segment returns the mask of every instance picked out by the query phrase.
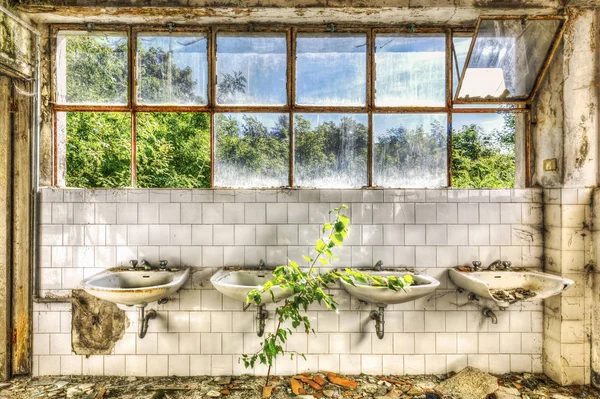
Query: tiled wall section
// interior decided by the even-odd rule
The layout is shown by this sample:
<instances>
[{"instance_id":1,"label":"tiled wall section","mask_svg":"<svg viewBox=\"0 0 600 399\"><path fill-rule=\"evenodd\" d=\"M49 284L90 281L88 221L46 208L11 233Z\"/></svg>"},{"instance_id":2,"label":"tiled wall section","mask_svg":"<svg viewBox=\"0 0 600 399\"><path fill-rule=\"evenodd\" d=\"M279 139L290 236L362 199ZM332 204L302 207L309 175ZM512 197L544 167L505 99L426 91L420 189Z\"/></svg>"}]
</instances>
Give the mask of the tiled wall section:
<instances>
[{"instance_id":1,"label":"tiled wall section","mask_svg":"<svg viewBox=\"0 0 600 399\"><path fill-rule=\"evenodd\" d=\"M590 342L593 305L592 290L594 262L592 251L592 225L591 204L592 189L544 189L545 261L545 271L569 278L575 282L571 288L560 295L547 299L544 304L544 327L543 360L544 372L555 380L565 385L582 384L590 384Z\"/></svg>"},{"instance_id":2,"label":"tiled wall section","mask_svg":"<svg viewBox=\"0 0 600 399\"><path fill-rule=\"evenodd\" d=\"M386 309L385 339L376 339L368 308L337 289L333 289L341 309L338 315L314 306L309 313L317 335L293 334L287 348L307 354L306 359L278 360L275 372L280 375L320 369L352 373L421 374L442 373L470 365L495 373L514 371L542 372L542 304L532 303L497 312L499 324L493 325L479 313L485 301L471 302L448 281L446 268L480 259L486 264L500 257L519 266L542 267L542 190L96 190L42 189L41 194L41 286L44 292L67 293L82 279L106 268L144 258L155 264L160 258L197 268L186 288L165 305L157 306L159 317L151 322L148 335L143 340L137 339L137 313L129 310L130 327L111 355L84 357L71 353L70 304L36 304L34 318L34 372L41 375L53 374L160 375L238 374L248 372L238 362L239 354L257 351L260 340L255 334L254 312L242 312L242 304L222 296L210 286L209 278L218 267L238 265L255 266L261 258L271 267L309 252L330 209L346 202L352 220L350 238L339 255L338 266L371 266L380 259L386 266L415 267L441 280L440 289L430 297ZM264 368L249 371L264 375Z\"/></svg>"}]
</instances>

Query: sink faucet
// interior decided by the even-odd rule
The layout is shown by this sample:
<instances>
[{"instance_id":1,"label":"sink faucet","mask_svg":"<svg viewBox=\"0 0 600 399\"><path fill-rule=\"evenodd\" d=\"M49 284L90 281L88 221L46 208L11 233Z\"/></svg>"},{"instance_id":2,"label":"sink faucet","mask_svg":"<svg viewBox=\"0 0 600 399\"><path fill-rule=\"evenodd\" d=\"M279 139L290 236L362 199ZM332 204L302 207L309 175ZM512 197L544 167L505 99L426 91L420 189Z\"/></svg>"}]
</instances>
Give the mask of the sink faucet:
<instances>
[{"instance_id":1,"label":"sink faucet","mask_svg":"<svg viewBox=\"0 0 600 399\"><path fill-rule=\"evenodd\" d=\"M508 261L503 261L502 264L504 270L508 271L512 269L512 262Z\"/></svg>"},{"instance_id":2,"label":"sink faucet","mask_svg":"<svg viewBox=\"0 0 600 399\"><path fill-rule=\"evenodd\" d=\"M135 270L137 267L138 261L136 260L130 260L129 263L130 267L129 270Z\"/></svg>"},{"instance_id":3,"label":"sink faucet","mask_svg":"<svg viewBox=\"0 0 600 399\"><path fill-rule=\"evenodd\" d=\"M503 262L499 259L494 261L488 266L487 270L494 271L498 268L502 268L503 267L502 263Z\"/></svg>"},{"instance_id":4,"label":"sink faucet","mask_svg":"<svg viewBox=\"0 0 600 399\"><path fill-rule=\"evenodd\" d=\"M373 269L376 271L381 271L383 266L383 262L380 260L374 265Z\"/></svg>"},{"instance_id":5,"label":"sink faucet","mask_svg":"<svg viewBox=\"0 0 600 399\"><path fill-rule=\"evenodd\" d=\"M264 260L262 258L259 262L258 269L260 270L264 270L266 265L265 264Z\"/></svg>"},{"instance_id":6,"label":"sink faucet","mask_svg":"<svg viewBox=\"0 0 600 399\"><path fill-rule=\"evenodd\" d=\"M474 271L479 271L481 268L481 261L474 261L472 262Z\"/></svg>"},{"instance_id":7,"label":"sink faucet","mask_svg":"<svg viewBox=\"0 0 600 399\"><path fill-rule=\"evenodd\" d=\"M168 270L167 269L168 260L167 262L167 260L160 260L159 263L159 270L164 271Z\"/></svg>"},{"instance_id":8,"label":"sink faucet","mask_svg":"<svg viewBox=\"0 0 600 399\"><path fill-rule=\"evenodd\" d=\"M152 269L152 267L147 260L143 259L142 259L140 263L140 266L144 268L144 270L148 270L147 271Z\"/></svg>"}]
</instances>

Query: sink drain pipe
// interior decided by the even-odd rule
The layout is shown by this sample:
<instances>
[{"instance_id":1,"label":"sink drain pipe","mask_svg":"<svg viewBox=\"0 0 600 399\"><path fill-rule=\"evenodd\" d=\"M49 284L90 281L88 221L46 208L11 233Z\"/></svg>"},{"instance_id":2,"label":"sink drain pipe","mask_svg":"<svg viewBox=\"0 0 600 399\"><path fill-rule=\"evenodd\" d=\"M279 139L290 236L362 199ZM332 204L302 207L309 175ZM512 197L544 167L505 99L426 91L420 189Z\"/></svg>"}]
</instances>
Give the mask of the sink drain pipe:
<instances>
[{"instance_id":1,"label":"sink drain pipe","mask_svg":"<svg viewBox=\"0 0 600 399\"><path fill-rule=\"evenodd\" d=\"M145 310L145 306L138 306L138 336L141 340L146 336L148 329L149 320L156 318L157 314L156 310L153 309L148 311L146 314Z\"/></svg>"},{"instance_id":2,"label":"sink drain pipe","mask_svg":"<svg viewBox=\"0 0 600 399\"><path fill-rule=\"evenodd\" d=\"M268 311L264 309L264 306L260 305L262 306L258 306L257 314L256 318L257 322L257 335L258 337L262 337L264 333L266 324L266 320L268 319Z\"/></svg>"},{"instance_id":3,"label":"sink drain pipe","mask_svg":"<svg viewBox=\"0 0 600 399\"><path fill-rule=\"evenodd\" d=\"M379 306L378 310L374 310L370 312L369 317L375 321L376 332L377 336L380 340L384 338L384 323L385 325L384 316L384 311L385 307L384 307Z\"/></svg>"},{"instance_id":4,"label":"sink drain pipe","mask_svg":"<svg viewBox=\"0 0 600 399\"><path fill-rule=\"evenodd\" d=\"M496 315L491 308L484 308L482 311L483 316L484 316L491 319L492 324L497 324L498 322L497 316Z\"/></svg>"}]
</instances>

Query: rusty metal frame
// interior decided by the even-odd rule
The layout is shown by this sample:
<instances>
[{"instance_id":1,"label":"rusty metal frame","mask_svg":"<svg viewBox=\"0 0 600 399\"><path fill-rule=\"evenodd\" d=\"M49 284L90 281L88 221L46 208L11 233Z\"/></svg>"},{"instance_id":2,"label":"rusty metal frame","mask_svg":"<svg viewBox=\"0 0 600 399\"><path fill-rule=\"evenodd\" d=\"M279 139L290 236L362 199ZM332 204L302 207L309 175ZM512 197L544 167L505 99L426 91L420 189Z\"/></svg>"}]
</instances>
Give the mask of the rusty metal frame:
<instances>
[{"instance_id":1,"label":"rusty metal frame","mask_svg":"<svg viewBox=\"0 0 600 399\"><path fill-rule=\"evenodd\" d=\"M453 65L452 50L454 34L466 34L476 32L480 23L480 19L475 31L471 28L433 28L379 27L324 25L317 26L217 25L209 27L136 25L129 26L117 25L95 25L94 31L124 32L128 38L128 105L97 105L57 104L55 87L56 81L56 36L60 30L87 30L84 24L61 24L51 25L51 55L50 59L52 111L54 118L53 140L54 148L53 184L57 184L58 152L56 116L57 112L131 112L131 171L132 187L136 186L137 151L136 146L137 112L206 112L210 118L210 186L215 188L215 148L216 142L215 115L219 113L278 113L289 114L289 187L295 187L295 138L294 119L296 113L329 113L366 114L368 118L368 154L367 187L373 187L374 147L373 114L421 114L447 113L447 185L452 186L452 113L467 113L530 112L528 107L512 108L454 108L454 104L458 104L453 98ZM296 46L298 33L357 33L366 35L366 85L364 106L309 106L296 104ZM239 33L284 33L287 43L287 105L219 105L216 100L217 74L217 36L218 32ZM375 106L376 65L375 56L375 40L377 34L398 34L402 35L437 34L445 36L446 97L444 106L434 107L410 106ZM137 97L138 74L137 41L139 33L163 34L172 32L178 34L203 33L207 39L208 78L207 105L150 105L138 104ZM528 105L521 102L508 102L520 106ZM528 186L530 172L528 167L526 173ZM531 156L524 154L528 163ZM512 17L499 17L506 20ZM529 17L534 19L547 17ZM498 104L503 102L493 101Z\"/></svg>"},{"instance_id":2,"label":"rusty metal frame","mask_svg":"<svg viewBox=\"0 0 600 399\"><path fill-rule=\"evenodd\" d=\"M476 99L472 99L460 98L460 93L477 39L480 28L483 21L506 20L523 20L525 16L519 15L507 15L503 16L479 16L470 46L465 61L454 97L454 104L485 104L489 103L502 104L510 104L531 105L540 87L544 77L548 69L566 28L567 17L560 15L526 16L526 20L559 20L561 23L554 36L541 68L534 82L531 92L527 98L502 99L494 98L488 99L484 98Z\"/></svg>"}]
</instances>

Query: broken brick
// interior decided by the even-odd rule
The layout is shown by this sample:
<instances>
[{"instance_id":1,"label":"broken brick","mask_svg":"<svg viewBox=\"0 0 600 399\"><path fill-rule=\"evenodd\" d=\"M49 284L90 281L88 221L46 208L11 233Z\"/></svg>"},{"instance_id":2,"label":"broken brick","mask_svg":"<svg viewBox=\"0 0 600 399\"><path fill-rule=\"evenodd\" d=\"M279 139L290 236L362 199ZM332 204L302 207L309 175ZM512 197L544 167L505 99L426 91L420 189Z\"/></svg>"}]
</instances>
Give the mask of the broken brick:
<instances>
[{"instance_id":1,"label":"broken brick","mask_svg":"<svg viewBox=\"0 0 600 399\"><path fill-rule=\"evenodd\" d=\"M328 372L323 372L328 378L330 382L336 385L349 388L354 390L358 386L357 382L349 380L344 378L338 377L336 373Z\"/></svg>"},{"instance_id":2,"label":"broken brick","mask_svg":"<svg viewBox=\"0 0 600 399\"><path fill-rule=\"evenodd\" d=\"M264 386L262 390L262 399L267 399L271 397L273 389L273 386Z\"/></svg>"},{"instance_id":3,"label":"broken brick","mask_svg":"<svg viewBox=\"0 0 600 399\"><path fill-rule=\"evenodd\" d=\"M294 378L291 378L290 381L292 391L295 395L299 395L301 394L300 392L301 388L303 391L303 386L302 382Z\"/></svg>"},{"instance_id":4,"label":"broken brick","mask_svg":"<svg viewBox=\"0 0 600 399\"><path fill-rule=\"evenodd\" d=\"M315 375L313 378L314 381L320 385L323 386L325 385L326 381L321 375Z\"/></svg>"}]
</instances>

